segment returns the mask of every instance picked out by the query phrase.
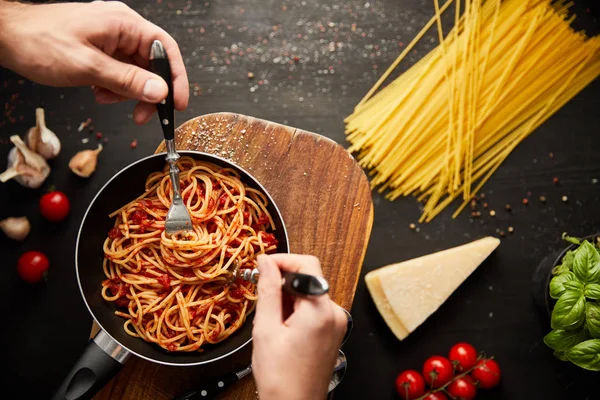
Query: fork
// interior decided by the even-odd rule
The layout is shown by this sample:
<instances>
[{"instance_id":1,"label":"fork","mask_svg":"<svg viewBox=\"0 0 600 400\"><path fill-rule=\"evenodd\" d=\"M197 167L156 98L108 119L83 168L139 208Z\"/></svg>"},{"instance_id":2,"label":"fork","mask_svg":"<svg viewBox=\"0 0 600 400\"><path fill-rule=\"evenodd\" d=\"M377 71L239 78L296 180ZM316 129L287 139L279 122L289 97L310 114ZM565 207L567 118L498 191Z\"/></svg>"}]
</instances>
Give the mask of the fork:
<instances>
[{"instance_id":1,"label":"fork","mask_svg":"<svg viewBox=\"0 0 600 400\"><path fill-rule=\"evenodd\" d=\"M177 162L180 157L176 150L174 138L175 137L174 122L174 104L172 78L171 69L164 45L160 41L156 40L151 44L150 61L150 70L164 79L168 86L168 95L164 100L157 104L157 109L165 141L167 152L165 159L169 165L169 172L173 190L173 196L172 203L167 214L165 224L165 230L167 235L171 235L181 233L192 229L192 221L188 210L183 201L180 191L180 181L179 176L180 172L178 167Z\"/></svg>"},{"instance_id":2,"label":"fork","mask_svg":"<svg viewBox=\"0 0 600 400\"><path fill-rule=\"evenodd\" d=\"M287 293L296 296L320 296L329 292L329 284L324 278L317 276L295 272L281 271L282 279L282 290ZM260 274L257 268L240 271L239 262L236 258L227 269L229 276L226 281L226 286L231 285L237 278L257 284Z\"/></svg>"}]
</instances>

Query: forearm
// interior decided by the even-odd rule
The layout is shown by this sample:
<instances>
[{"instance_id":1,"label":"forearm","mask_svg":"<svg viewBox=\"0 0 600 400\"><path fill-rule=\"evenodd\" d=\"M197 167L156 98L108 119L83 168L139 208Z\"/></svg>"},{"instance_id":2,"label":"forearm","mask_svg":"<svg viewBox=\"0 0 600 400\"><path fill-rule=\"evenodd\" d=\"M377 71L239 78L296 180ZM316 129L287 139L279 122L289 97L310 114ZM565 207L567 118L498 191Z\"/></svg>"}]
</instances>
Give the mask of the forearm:
<instances>
[{"instance_id":1,"label":"forearm","mask_svg":"<svg viewBox=\"0 0 600 400\"><path fill-rule=\"evenodd\" d=\"M8 53L8 48L9 42L15 21L16 21L21 10L28 6L15 1L0 0L0 65L7 67L11 64L10 56Z\"/></svg>"}]
</instances>

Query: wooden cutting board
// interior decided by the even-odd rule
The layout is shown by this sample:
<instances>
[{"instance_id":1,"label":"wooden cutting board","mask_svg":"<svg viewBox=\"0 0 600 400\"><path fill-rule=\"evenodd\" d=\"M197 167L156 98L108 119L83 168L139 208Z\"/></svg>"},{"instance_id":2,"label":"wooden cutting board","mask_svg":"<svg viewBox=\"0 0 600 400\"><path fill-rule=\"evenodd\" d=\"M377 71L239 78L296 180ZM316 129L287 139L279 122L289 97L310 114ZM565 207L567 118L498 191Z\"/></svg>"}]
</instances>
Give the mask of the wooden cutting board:
<instances>
[{"instance_id":1,"label":"wooden cutting board","mask_svg":"<svg viewBox=\"0 0 600 400\"><path fill-rule=\"evenodd\" d=\"M349 153L338 144L320 135L259 119L233 113L218 113L197 117L182 124L176 131L177 148L195 150L216 154L237 164L256 177L272 196L281 211L288 230L291 252L316 255L321 261L325 276L330 283L332 299L347 310L351 308L373 222L373 208L369 184L364 173ZM203 381L243 368L250 363L251 345L225 360L198 367L170 367L148 362L132 355L122 370L94 399L155 399L166 400L196 386ZM250 376L235 384L223 397L243 400L258 398L254 381ZM156 152L165 151L163 142ZM92 337L99 328L94 324Z\"/></svg>"}]
</instances>

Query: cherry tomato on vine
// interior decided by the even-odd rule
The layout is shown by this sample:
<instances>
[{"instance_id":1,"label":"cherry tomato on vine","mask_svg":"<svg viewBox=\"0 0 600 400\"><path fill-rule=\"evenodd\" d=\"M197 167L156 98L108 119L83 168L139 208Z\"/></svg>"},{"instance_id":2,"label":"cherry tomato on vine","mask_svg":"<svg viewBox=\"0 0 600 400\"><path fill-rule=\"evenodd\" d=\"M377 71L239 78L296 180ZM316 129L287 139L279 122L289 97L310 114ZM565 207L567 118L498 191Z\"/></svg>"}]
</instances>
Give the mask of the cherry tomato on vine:
<instances>
[{"instance_id":1,"label":"cherry tomato on vine","mask_svg":"<svg viewBox=\"0 0 600 400\"><path fill-rule=\"evenodd\" d=\"M449 354L449 358L452 362L458 372L463 372L468 370L474 367L477 363L477 352L471 344L462 342L456 344L450 349Z\"/></svg>"},{"instance_id":2,"label":"cherry tomato on vine","mask_svg":"<svg viewBox=\"0 0 600 400\"><path fill-rule=\"evenodd\" d=\"M48 221L57 222L64 220L68 215L70 211L70 201L64 193L59 191L53 191L43 195L40 199L39 205L40 207L40 212Z\"/></svg>"},{"instance_id":3,"label":"cherry tomato on vine","mask_svg":"<svg viewBox=\"0 0 600 400\"><path fill-rule=\"evenodd\" d=\"M491 359L483 359L478 362L476 366L471 373L472 377L477 381L480 388L488 389L497 386L500 380L501 376L501 372L499 366L497 362Z\"/></svg>"},{"instance_id":4,"label":"cherry tomato on vine","mask_svg":"<svg viewBox=\"0 0 600 400\"><path fill-rule=\"evenodd\" d=\"M428 396L424 397L424 400L448 400L448 397L441 391L437 391L439 392L432 392L426 395Z\"/></svg>"},{"instance_id":5,"label":"cherry tomato on vine","mask_svg":"<svg viewBox=\"0 0 600 400\"><path fill-rule=\"evenodd\" d=\"M29 251L22 254L18 260L17 271L20 277L25 281L32 284L36 283L42 280L49 267L49 260L44 254L38 251Z\"/></svg>"},{"instance_id":6,"label":"cherry tomato on vine","mask_svg":"<svg viewBox=\"0 0 600 400\"><path fill-rule=\"evenodd\" d=\"M469 400L474 399L477 393L477 389L472 379L468 375L456 379L451 382L446 389L453 399L458 400Z\"/></svg>"},{"instance_id":7,"label":"cherry tomato on vine","mask_svg":"<svg viewBox=\"0 0 600 400\"><path fill-rule=\"evenodd\" d=\"M446 358L442 356L436 355L426 360L423 366L423 376L428 385L433 388L437 388L442 386L451 380L454 374L452 363Z\"/></svg>"},{"instance_id":8,"label":"cherry tomato on vine","mask_svg":"<svg viewBox=\"0 0 600 400\"><path fill-rule=\"evenodd\" d=\"M396 380L396 388L398 393L402 399L407 400L412 400L417 398L423 395L425 391L425 383L423 378L419 372L412 370L406 370L399 374Z\"/></svg>"}]
</instances>

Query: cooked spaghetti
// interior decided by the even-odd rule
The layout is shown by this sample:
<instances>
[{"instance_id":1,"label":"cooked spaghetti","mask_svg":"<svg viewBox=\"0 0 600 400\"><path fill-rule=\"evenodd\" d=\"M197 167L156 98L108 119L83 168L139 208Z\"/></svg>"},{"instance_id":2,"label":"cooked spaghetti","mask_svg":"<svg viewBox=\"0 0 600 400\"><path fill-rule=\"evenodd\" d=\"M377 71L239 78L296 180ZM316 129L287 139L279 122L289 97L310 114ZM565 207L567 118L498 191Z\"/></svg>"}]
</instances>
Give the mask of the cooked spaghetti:
<instances>
[{"instance_id":1,"label":"cooked spaghetti","mask_svg":"<svg viewBox=\"0 0 600 400\"><path fill-rule=\"evenodd\" d=\"M227 285L234 262L241 268L255 268L257 254L276 252L278 243L272 231L277 227L267 209L268 201L265 194L244 184L235 170L183 156L179 161L182 196L192 218L194 230L183 235L168 236L164 230L165 218L172 199L172 188L167 167L161 172L153 172L146 180L145 193L109 216L117 218L104 243L104 272L107 278L102 284L102 297L118 306L115 314L125 318L124 329L128 334L156 344L169 351L202 351L200 346L222 342L238 329L255 307L256 285L239 279Z\"/></svg>"},{"instance_id":2,"label":"cooked spaghetti","mask_svg":"<svg viewBox=\"0 0 600 400\"><path fill-rule=\"evenodd\" d=\"M441 0L433 0L436 13L345 120L347 137L362 166L371 169L372 185L388 191L388 199L412 195L426 202L420 222L429 222L460 195L463 201L453 217L462 210L503 162L520 143L600 74L600 36L589 37L569 26L575 17L567 11L572 3L561 0L448 0L440 6ZM440 45L384 88L379 90L383 83L430 28L437 25ZM444 36L441 15L453 4L454 28Z\"/></svg>"}]
</instances>

